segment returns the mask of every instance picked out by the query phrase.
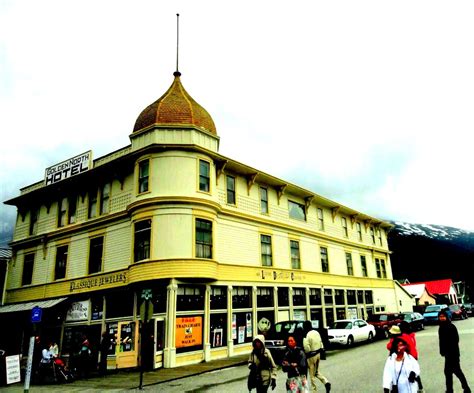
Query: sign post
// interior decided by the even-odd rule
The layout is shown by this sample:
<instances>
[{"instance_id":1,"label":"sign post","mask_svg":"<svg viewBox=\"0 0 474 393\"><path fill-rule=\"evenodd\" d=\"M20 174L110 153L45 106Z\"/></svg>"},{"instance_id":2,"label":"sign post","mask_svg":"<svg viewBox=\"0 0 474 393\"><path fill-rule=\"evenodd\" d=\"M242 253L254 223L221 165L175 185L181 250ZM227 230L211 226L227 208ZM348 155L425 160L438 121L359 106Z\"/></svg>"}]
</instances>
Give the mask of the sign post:
<instances>
[{"instance_id":1,"label":"sign post","mask_svg":"<svg viewBox=\"0 0 474 393\"><path fill-rule=\"evenodd\" d=\"M33 357L35 341L35 335L33 334L30 338L28 356L27 366L26 371L24 388L24 392L27 393L29 392L30 381L31 377ZM36 305L31 312L31 321L33 325L33 333L37 332L36 331L36 324L41 322L42 314L42 309Z\"/></svg>"},{"instance_id":2,"label":"sign post","mask_svg":"<svg viewBox=\"0 0 474 393\"><path fill-rule=\"evenodd\" d=\"M144 370L143 347L143 333L145 326L148 322L150 316L149 309L151 305L150 301L152 298L152 289L142 289L141 297L143 300L142 304L140 308L141 312L140 312L141 319L140 340L140 373L139 390L143 390L143 375ZM142 312L143 308L143 314Z\"/></svg>"}]
</instances>

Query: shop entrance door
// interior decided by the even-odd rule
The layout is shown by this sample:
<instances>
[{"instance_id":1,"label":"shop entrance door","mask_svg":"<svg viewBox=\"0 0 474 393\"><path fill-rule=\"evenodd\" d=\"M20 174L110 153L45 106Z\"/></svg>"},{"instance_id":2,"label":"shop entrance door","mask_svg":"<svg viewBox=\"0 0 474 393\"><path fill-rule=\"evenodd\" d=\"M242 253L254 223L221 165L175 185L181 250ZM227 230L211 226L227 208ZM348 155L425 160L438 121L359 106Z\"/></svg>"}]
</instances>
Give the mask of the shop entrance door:
<instances>
[{"instance_id":1,"label":"shop entrance door","mask_svg":"<svg viewBox=\"0 0 474 393\"><path fill-rule=\"evenodd\" d=\"M155 333L155 345L156 351L154 368L162 368L164 361L163 357L163 353L165 342L165 318L161 317L156 318Z\"/></svg>"},{"instance_id":2,"label":"shop entrance door","mask_svg":"<svg viewBox=\"0 0 474 393\"><path fill-rule=\"evenodd\" d=\"M137 357L138 355L137 346L138 334L138 323L134 321L127 321L125 322L118 322L118 326L116 346L116 358L117 368L126 368L137 367L138 363Z\"/></svg>"}]
</instances>

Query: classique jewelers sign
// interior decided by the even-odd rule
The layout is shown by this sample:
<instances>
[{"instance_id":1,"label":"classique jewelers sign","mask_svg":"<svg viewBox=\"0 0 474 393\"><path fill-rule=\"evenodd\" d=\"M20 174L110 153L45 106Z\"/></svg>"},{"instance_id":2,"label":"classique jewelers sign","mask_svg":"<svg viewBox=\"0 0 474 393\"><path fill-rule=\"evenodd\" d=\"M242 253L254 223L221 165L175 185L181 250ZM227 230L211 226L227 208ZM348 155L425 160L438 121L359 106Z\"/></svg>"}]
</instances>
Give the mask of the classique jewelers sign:
<instances>
[{"instance_id":1,"label":"classique jewelers sign","mask_svg":"<svg viewBox=\"0 0 474 393\"><path fill-rule=\"evenodd\" d=\"M70 292L78 290L89 289L108 285L118 283L127 283L127 275L125 271L120 273L116 273L98 277L73 281L70 284Z\"/></svg>"}]
</instances>

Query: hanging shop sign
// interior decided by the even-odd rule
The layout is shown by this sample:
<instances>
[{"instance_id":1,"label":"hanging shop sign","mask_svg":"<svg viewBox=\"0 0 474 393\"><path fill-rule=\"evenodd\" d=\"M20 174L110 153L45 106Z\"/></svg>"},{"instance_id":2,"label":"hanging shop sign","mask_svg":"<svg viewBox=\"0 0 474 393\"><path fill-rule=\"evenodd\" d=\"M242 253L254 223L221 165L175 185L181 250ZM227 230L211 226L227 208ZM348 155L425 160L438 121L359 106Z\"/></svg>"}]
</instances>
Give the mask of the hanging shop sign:
<instances>
[{"instance_id":1,"label":"hanging shop sign","mask_svg":"<svg viewBox=\"0 0 474 393\"><path fill-rule=\"evenodd\" d=\"M88 320L89 311L90 307L90 302L91 301L87 300L85 301L81 301L72 303L66 314L66 321L79 321Z\"/></svg>"},{"instance_id":2,"label":"hanging shop sign","mask_svg":"<svg viewBox=\"0 0 474 393\"><path fill-rule=\"evenodd\" d=\"M59 163L45 169L45 175L44 182L45 186L57 183L68 178L75 176L87 171L92 168L92 151L86 152Z\"/></svg>"},{"instance_id":3,"label":"hanging shop sign","mask_svg":"<svg viewBox=\"0 0 474 393\"><path fill-rule=\"evenodd\" d=\"M191 316L187 317L176 317L176 348L180 348L194 346L202 345L202 316Z\"/></svg>"}]
</instances>

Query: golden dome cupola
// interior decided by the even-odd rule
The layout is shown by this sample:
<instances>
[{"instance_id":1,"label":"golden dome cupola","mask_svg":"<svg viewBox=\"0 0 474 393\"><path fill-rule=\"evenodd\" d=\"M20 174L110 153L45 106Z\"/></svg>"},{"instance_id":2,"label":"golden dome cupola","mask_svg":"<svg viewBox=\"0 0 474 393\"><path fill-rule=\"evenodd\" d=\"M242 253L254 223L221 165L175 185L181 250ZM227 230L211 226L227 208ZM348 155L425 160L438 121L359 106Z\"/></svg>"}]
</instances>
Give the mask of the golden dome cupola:
<instances>
[{"instance_id":1,"label":"golden dome cupola","mask_svg":"<svg viewBox=\"0 0 474 393\"><path fill-rule=\"evenodd\" d=\"M133 131L135 133L153 126L178 128L182 126L193 127L206 131L217 137L216 127L213 120L209 113L190 96L184 88L180 79L181 73L178 71L174 71L174 81L167 91L157 100L150 105L141 112L136 121Z\"/></svg>"}]
</instances>

